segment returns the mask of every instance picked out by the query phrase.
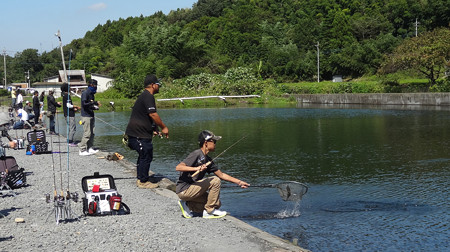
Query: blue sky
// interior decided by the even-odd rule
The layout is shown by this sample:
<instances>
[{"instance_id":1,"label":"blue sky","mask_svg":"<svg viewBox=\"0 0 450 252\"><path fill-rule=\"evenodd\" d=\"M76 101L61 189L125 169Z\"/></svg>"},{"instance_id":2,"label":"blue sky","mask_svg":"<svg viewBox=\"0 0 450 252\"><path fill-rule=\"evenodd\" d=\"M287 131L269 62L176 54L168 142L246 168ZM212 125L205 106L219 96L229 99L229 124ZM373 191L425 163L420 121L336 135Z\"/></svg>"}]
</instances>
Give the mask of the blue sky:
<instances>
[{"instance_id":1,"label":"blue sky","mask_svg":"<svg viewBox=\"0 0 450 252\"><path fill-rule=\"evenodd\" d=\"M105 24L107 20L113 21L122 18L151 15L158 11L168 14L171 10L175 10L179 8L190 8L198 0L80 0L0 0L0 55L5 50L7 54L12 56L16 53L29 48L38 49L39 53L45 51L49 51L59 46L59 41L54 34L60 29L63 45L70 43L72 40L84 37L85 33L92 30L99 24Z\"/></svg>"}]
</instances>

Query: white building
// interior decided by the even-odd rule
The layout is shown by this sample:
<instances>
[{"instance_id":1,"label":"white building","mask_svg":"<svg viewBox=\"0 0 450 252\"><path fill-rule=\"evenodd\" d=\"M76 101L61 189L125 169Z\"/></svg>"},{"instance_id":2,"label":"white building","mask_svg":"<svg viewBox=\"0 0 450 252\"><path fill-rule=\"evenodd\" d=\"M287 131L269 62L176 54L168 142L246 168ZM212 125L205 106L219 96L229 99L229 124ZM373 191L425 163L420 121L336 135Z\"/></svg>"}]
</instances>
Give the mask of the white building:
<instances>
[{"instance_id":1,"label":"white building","mask_svg":"<svg viewBox=\"0 0 450 252\"><path fill-rule=\"evenodd\" d=\"M97 92L103 92L113 85L113 81L115 80L107 76L93 73L91 75L91 79L93 79L97 80L98 84L97 88Z\"/></svg>"},{"instance_id":2,"label":"white building","mask_svg":"<svg viewBox=\"0 0 450 252\"><path fill-rule=\"evenodd\" d=\"M49 90L54 90L54 94L55 98L62 96L60 88L63 83L69 83L71 91L81 95L82 91L88 87L85 72L84 70L67 70L67 79L63 70L59 70L59 75L45 78L43 82L36 82L31 85L33 89L38 91L39 93L44 92L47 96ZM112 86L113 79L107 76L98 74L91 74L91 79L95 79L98 83L97 92L102 92Z\"/></svg>"}]
</instances>

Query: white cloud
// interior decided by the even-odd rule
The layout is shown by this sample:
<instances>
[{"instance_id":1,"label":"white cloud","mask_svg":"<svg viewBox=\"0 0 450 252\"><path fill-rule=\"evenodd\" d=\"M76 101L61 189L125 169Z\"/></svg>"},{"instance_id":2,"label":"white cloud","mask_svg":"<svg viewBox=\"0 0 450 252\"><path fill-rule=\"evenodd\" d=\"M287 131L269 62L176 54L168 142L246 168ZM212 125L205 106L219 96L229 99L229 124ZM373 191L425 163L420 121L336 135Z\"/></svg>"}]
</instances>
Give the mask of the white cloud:
<instances>
[{"instance_id":1,"label":"white cloud","mask_svg":"<svg viewBox=\"0 0 450 252\"><path fill-rule=\"evenodd\" d=\"M105 3L101 2L102 3L99 3L92 5L88 7L90 10L97 11L102 10L107 8L107 5Z\"/></svg>"}]
</instances>

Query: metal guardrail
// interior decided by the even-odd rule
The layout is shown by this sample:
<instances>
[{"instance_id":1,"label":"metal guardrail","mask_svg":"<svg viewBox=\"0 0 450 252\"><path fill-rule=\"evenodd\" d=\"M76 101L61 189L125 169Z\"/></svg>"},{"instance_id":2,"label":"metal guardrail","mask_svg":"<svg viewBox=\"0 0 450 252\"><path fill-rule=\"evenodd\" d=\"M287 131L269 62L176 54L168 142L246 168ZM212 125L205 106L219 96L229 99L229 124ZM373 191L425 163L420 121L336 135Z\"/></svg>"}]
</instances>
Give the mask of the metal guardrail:
<instances>
[{"instance_id":1,"label":"metal guardrail","mask_svg":"<svg viewBox=\"0 0 450 252\"><path fill-rule=\"evenodd\" d=\"M184 103L184 100L188 100L203 99L217 98L223 100L225 103L227 98L258 98L261 96L257 95L237 95L233 96L209 96L191 97L172 98L161 99L157 99L157 101L175 101L177 100L181 102L182 103Z\"/></svg>"}]
</instances>

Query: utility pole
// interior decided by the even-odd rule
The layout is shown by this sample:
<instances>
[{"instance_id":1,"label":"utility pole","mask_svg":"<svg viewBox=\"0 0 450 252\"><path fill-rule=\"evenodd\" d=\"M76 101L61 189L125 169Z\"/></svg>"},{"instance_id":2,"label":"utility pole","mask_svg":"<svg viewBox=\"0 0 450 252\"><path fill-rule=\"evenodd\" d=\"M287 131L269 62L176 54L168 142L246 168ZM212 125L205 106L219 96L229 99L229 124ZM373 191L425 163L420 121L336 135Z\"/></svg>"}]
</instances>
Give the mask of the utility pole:
<instances>
[{"instance_id":1,"label":"utility pole","mask_svg":"<svg viewBox=\"0 0 450 252\"><path fill-rule=\"evenodd\" d=\"M319 43L318 41L316 46L317 48L317 82L320 82L320 63L319 48Z\"/></svg>"},{"instance_id":2,"label":"utility pole","mask_svg":"<svg viewBox=\"0 0 450 252\"><path fill-rule=\"evenodd\" d=\"M3 52L4 60L4 89L6 89L6 85L7 81L6 76L6 51L4 48Z\"/></svg>"},{"instance_id":3,"label":"utility pole","mask_svg":"<svg viewBox=\"0 0 450 252\"><path fill-rule=\"evenodd\" d=\"M418 34L418 25L420 24L417 19L416 17L415 28L415 35L417 38Z\"/></svg>"}]
</instances>

